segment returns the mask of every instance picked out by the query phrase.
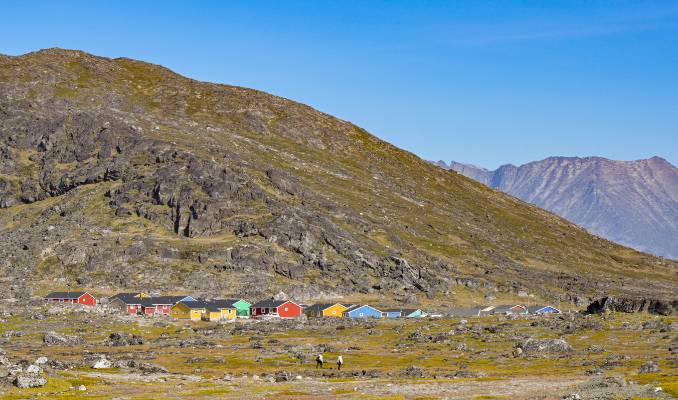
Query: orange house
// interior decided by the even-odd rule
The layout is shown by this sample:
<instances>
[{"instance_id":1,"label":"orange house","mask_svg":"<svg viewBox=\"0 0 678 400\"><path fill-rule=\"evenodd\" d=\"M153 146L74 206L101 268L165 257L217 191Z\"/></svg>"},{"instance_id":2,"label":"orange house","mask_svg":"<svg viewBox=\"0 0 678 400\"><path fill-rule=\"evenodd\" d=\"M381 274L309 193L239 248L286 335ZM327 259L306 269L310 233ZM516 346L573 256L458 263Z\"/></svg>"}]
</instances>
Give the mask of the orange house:
<instances>
[{"instance_id":1,"label":"orange house","mask_svg":"<svg viewBox=\"0 0 678 400\"><path fill-rule=\"evenodd\" d=\"M315 304L305 309L304 312L308 317L342 317L344 311L349 308L339 303L328 303L326 304Z\"/></svg>"}]
</instances>

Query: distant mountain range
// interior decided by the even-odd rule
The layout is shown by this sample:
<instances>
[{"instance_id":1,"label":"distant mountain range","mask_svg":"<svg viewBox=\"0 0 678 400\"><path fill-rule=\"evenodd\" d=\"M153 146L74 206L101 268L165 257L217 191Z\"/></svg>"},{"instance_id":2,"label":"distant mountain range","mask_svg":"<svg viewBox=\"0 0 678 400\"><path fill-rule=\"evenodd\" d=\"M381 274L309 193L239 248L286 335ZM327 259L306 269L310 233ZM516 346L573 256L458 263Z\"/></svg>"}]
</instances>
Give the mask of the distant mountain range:
<instances>
[{"instance_id":1,"label":"distant mountain range","mask_svg":"<svg viewBox=\"0 0 678 400\"><path fill-rule=\"evenodd\" d=\"M578 158L552 157L520 166L505 165L493 171L471 165L454 162L447 164L441 161L435 163L446 169L453 170L493 188L500 190L559 215L585 228L595 234L621 244L666 257L678 259L678 169L661 157L634 161L618 161L597 157Z\"/></svg>"}]
</instances>

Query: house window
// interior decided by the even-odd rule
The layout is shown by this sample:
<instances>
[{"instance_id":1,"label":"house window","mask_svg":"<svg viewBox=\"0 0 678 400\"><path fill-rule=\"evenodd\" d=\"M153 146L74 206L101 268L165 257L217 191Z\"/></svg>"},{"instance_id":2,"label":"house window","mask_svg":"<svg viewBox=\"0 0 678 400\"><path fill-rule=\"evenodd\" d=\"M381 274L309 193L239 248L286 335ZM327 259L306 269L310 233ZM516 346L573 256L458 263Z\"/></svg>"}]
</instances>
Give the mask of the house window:
<instances>
[{"instance_id":1,"label":"house window","mask_svg":"<svg viewBox=\"0 0 678 400\"><path fill-rule=\"evenodd\" d=\"M364 316L364 313L360 312L362 313L359 313L359 316L362 317Z\"/></svg>"},{"instance_id":2,"label":"house window","mask_svg":"<svg viewBox=\"0 0 678 400\"><path fill-rule=\"evenodd\" d=\"M285 306L284 311L287 312L288 310L287 306L286 308Z\"/></svg>"}]
</instances>

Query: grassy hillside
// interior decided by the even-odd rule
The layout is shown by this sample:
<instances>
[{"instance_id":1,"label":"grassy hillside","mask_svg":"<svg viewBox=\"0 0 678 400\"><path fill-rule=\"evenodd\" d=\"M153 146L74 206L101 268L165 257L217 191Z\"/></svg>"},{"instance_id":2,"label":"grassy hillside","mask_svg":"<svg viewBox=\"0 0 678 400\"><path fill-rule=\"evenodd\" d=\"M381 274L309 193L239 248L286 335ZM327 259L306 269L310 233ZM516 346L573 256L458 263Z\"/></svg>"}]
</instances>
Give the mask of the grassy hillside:
<instances>
[{"instance_id":1,"label":"grassy hillside","mask_svg":"<svg viewBox=\"0 0 678 400\"><path fill-rule=\"evenodd\" d=\"M558 217L461 176L432 165L373 136L354 125L295 102L250 89L199 82L179 76L162 67L127 59L107 59L75 51L52 49L20 56L0 58L0 136L2 145L0 171L0 231L7 239L0 246L0 264L9 275L23 279L12 284L36 290L46 287L83 285L103 291L126 287L211 293L235 292L256 297L280 290L306 299L347 296L409 302L462 303L482 302L486 294L513 301L521 290L555 302L608 293L668 295L678 289L677 263L624 248L594 236Z\"/></svg>"}]
</instances>

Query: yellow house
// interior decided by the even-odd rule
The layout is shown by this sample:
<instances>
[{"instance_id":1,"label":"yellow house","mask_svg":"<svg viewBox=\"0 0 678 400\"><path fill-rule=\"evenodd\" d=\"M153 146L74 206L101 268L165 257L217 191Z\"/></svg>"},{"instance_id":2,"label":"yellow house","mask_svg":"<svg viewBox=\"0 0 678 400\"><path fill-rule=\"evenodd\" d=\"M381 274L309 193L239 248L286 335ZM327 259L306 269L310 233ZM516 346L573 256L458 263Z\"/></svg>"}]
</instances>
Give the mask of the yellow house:
<instances>
[{"instance_id":1,"label":"yellow house","mask_svg":"<svg viewBox=\"0 0 678 400\"><path fill-rule=\"evenodd\" d=\"M199 301L183 301L176 304L171 308L170 313L170 317L178 319L186 319L194 321L198 321L202 319L204 314L206 314L206 306L205 302Z\"/></svg>"},{"instance_id":2,"label":"yellow house","mask_svg":"<svg viewBox=\"0 0 678 400\"><path fill-rule=\"evenodd\" d=\"M237 316L237 309L234 303L240 300L237 299L218 299L205 302L206 308L206 312L203 317L203 319L210 321L235 320Z\"/></svg>"},{"instance_id":3,"label":"yellow house","mask_svg":"<svg viewBox=\"0 0 678 400\"><path fill-rule=\"evenodd\" d=\"M333 304L329 303L327 304L315 304L305 309L304 312L308 317L342 317L344 311L349 308L339 303Z\"/></svg>"},{"instance_id":4,"label":"yellow house","mask_svg":"<svg viewBox=\"0 0 678 400\"><path fill-rule=\"evenodd\" d=\"M207 305L207 310L204 315L203 319L210 321L235 320L237 315L237 311L234 307L228 306L230 307L223 308L210 304Z\"/></svg>"}]
</instances>

